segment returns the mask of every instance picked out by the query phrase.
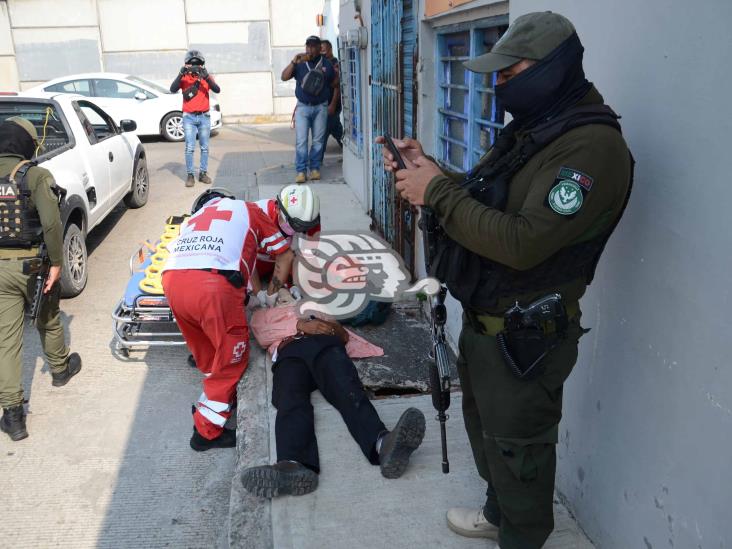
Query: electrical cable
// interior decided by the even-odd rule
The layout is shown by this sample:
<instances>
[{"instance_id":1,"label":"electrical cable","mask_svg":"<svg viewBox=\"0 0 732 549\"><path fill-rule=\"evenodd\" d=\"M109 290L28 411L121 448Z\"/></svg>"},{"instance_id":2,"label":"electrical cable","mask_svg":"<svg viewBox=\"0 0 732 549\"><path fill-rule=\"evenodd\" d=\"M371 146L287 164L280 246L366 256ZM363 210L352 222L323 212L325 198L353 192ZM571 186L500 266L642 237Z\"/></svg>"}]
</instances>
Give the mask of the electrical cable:
<instances>
[{"instance_id":1,"label":"electrical cable","mask_svg":"<svg viewBox=\"0 0 732 549\"><path fill-rule=\"evenodd\" d=\"M47 136L47 132L48 122L50 118L53 113L52 109L49 105L46 109L46 115L42 130L42 137L39 141L35 151L33 155L37 157L39 152L43 146L45 142Z\"/></svg>"}]
</instances>

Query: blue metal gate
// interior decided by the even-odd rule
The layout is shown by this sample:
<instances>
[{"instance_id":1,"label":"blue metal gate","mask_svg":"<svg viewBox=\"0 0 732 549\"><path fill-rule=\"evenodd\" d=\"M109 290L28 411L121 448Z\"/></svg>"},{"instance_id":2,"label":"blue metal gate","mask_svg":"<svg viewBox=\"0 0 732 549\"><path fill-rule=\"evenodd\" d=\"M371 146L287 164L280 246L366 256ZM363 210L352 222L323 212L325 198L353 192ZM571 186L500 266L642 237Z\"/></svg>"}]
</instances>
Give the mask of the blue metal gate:
<instances>
[{"instance_id":1,"label":"blue metal gate","mask_svg":"<svg viewBox=\"0 0 732 549\"><path fill-rule=\"evenodd\" d=\"M372 128L374 137L388 132L395 137L416 137L416 81L417 35L415 7L414 0L372 0L371 53L372 64L370 80L372 99ZM371 216L373 229L384 237L402 256L408 269L414 274L415 238L415 209L399 198L395 191L393 178L384 171L380 147L372 147L372 176L373 186Z\"/></svg>"}]
</instances>

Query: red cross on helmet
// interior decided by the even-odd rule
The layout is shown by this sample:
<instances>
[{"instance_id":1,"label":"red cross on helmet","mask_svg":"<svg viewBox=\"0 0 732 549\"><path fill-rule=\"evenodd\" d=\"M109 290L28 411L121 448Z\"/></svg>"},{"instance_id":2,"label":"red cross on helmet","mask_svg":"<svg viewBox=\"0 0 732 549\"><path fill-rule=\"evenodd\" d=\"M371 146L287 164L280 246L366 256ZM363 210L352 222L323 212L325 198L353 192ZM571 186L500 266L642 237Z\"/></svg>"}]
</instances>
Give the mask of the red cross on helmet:
<instances>
[{"instance_id":1,"label":"red cross on helmet","mask_svg":"<svg viewBox=\"0 0 732 549\"><path fill-rule=\"evenodd\" d=\"M319 206L319 199L315 193L308 185L301 184L299 185L288 185L281 190L276 199L279 211L279 224L281 229L290 236L296 232L305 233L320 224Z\"/></svg>"}]
</instances>

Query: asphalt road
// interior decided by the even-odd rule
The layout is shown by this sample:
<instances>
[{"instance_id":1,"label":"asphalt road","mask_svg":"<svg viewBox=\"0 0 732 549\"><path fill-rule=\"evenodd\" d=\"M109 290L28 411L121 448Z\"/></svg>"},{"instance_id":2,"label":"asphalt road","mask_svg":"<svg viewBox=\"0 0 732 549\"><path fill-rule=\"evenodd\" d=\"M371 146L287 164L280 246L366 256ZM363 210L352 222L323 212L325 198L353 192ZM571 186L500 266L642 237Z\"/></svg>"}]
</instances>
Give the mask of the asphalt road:
<instances>
[{"instance_id":1,"label":"asphalt road","mask_svg":"<svg viewBox=\"0 0 732 549\"><path fill-rule=\"evenodd\" d=\"M178 547L227 546L229 496L236 451L218 450L198 454L187 445L191 434L190 406L200 393L200 374L187 366L185 347L135 351L127 358L113 352L111 312L123 293L129 277L128 260L140 241L159 238L167 215L184 213L204 187L184 188L183 144L145 139L151 187L149 202L139 210L128 210L120 205L89 237L89 284L79 297L61 302L71 348L83 357L83 371L64 388L51 388L51 376L43 360L37 332L27 327L24 344L24 383L28 405L28 439L13 444L6 435L0 436L0 490L4 503L0 531L0 545L7 547ZM251 187L254 172L264 167L292 161L291 134L288 127L254 128L226 127L211 142L210 172L214 177L214 184L238 187L240 191Z\"/></svg>"}]
</instances>

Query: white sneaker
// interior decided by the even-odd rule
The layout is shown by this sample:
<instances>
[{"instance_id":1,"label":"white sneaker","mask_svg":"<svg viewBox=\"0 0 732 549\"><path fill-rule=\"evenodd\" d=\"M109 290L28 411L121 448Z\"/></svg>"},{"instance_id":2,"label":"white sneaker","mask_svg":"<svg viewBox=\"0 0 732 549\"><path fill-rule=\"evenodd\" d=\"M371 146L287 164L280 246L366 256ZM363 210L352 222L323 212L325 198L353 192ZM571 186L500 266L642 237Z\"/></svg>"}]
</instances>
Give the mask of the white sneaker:
<instances>
[{"instance_id":1,"label":"white sneaker","mask_svg":"<svg viewBox=\"0 0 732 549\"><path fill-rule=\"evenodd\" d=\"M499 528L491 523L485 518L482 508L478 510L469 508L464 508L456 507L448 510L447 515L447 523L449 528L456 533L465 537L498 539Z\"/></svg>"}]
</instances>

